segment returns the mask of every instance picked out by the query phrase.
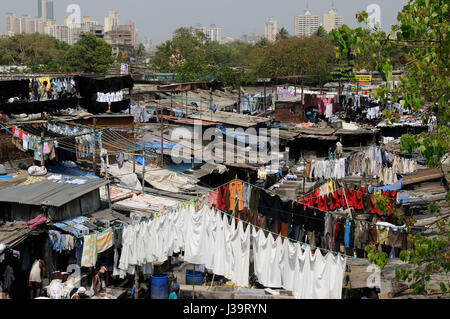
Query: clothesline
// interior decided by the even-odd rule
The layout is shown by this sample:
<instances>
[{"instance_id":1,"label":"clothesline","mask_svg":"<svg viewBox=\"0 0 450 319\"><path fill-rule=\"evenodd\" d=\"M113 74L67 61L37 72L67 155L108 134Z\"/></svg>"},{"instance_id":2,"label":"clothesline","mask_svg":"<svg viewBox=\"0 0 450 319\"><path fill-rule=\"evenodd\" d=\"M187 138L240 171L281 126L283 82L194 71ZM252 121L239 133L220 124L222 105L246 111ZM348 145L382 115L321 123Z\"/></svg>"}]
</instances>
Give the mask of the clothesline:
<instances>
[{"instance_id":1,"label":"clothesline","mask_svg":"<svg viewBox=\"0 0 450 319\"><path fill-rule=\"evenodd\" d=\"M273 232L264 228L253 224L247 221L241 219L228 213L222 211L216 208L214 208L218 211L224 214L237 220L247 224L250 226L263 230L265 232L273 234L271 235L279 236L282 238L290 240L292 242L297 243L308 246L312 248L318 249L331 253L335 255L342 256L349 258L364 260L364 258L358 258L356 257L343 254L329 250L309 244L281 235Z\"/></svg>"},{"instance_id":2,"label":"clothesline","mask_svg":"<svg viewBox=\"0 0 450 319\"><path fill-rule=\"evenodd\" d=\"M296 200L291 199L285 196L278 194L274 192L255 185L249 183L245 181L237 179L234 180L236 181L240 181L249 185L254 188L259 189L278 196L282 199L287 199L288 201L292 201L296 202ZM303 203L298 204L303 205L308 207L312 209L315 209L324 213L334 215L340 217L344 217L337 213L328 211ZM361 222L371 225L375 226L377 225L369 221L359 220ZM216 190L230 183L231 181L230 182L223 184L225 185L220 186L215 189ZM286 212L281 210L276 209L269 207L265 207L267 208L271 208L271 209L284 212L286 215ZM300 216L300 215L292 213L292 215L296 216ZM350 218L349 219L354 221L356 219ZM313 217L307 217L310 218L315 218Z\"/></svg>"}]
</instances>

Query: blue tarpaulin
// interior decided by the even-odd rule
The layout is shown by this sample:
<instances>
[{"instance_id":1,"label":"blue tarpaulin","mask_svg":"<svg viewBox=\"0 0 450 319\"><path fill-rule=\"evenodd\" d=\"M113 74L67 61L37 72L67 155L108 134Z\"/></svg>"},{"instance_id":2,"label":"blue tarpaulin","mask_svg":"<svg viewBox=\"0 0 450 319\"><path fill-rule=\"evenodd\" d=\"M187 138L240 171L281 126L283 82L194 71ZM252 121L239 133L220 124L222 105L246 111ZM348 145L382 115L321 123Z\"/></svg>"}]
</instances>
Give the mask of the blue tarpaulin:
<instances>
[{"instance_id":1,"label":"blue tarpaulin","mask_svg":"<svg viewBox=\"0 0 450 319\"><path fill-rule=\"evenodd\" d=\"M148 150L161 150L161 142L159 141L151 141L145 143L145 149ZM170 143L163 143L163 146L165 150L171 150L177 145ZM142 145L140 145L138 146L142 147Z\"/></svg>"},{"instance_id":2,"label":"blue tarpaulin","mask_svg":"<svg viewBox=\"0 0 450 319\"><path fill-rule=\"evenodd\" d=\"M136 156L136 161L139 165L143 165L143 159L142 157ZM145 166L149 165L148 164L147 160L146 162L145 160Z\"/></svg>"},{"instance_id":3,"label":"blue tarpaulin","mask_svg":"<svg viewBox=\"0 0 450 319\"><path fill-rule=\"evenodd\" d=\"M94 179L98 179L99 177L92 173L84 171L78 167L68 167L61 165L57 165L59 166L46 166L48 173L65 175L69 176L86 177L84 178Z\"/></svg>"},{"instance_id":4,"label":"blue tarpaulin","mask_svg":"<svg viewBox=\"0 0 450 319\"><path fill-rule=\"evenodd\" d=\"M402 189L402 183L403 179L402 179L391 185L387 185L382 187L375 188L375 190L392 191L397 191Z\"/></svg>"},{"instance_id":5,"label":"blue tarpaulin","mask_svg":"<svg viewBox=\"0 0 450 319\"><path fill-rule=\"evenodd\" d=\"M7 175L5 176L0 176L0 182L6 181L13 178L15 176L11 176Z\"/></svg>"},{"instance_id":6,"label":"blue tarpaulin","mask_svg":"<svg viewBox=\"0 0 450 319\"><path fill-rule=\"evenodd\" d=\"M242 134L230 133L230 131L222 126L218 125L216 128L223 134L227 136L232 137L236 140L243 143L251 145L255 145L250 143L250 139L248 135L244 134ZM256 145L258 149L262 149L266 147L265 146L264 144L256 144ZM256 138L258 138L257 135Z\"/></svg>"}]
</instances>

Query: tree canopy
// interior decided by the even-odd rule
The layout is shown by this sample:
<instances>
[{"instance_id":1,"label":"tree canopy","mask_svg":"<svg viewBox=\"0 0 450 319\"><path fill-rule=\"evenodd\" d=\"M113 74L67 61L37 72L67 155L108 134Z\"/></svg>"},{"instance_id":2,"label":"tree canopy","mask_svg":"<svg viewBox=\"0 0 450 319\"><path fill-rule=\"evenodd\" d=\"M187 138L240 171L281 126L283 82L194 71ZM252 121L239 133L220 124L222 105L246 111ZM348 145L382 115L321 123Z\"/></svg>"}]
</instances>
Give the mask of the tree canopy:
<instances>
[{"instance_id":1,"label":"tree canopy","mask_svg":"<svg viewBox=\"0 0 450 319\"><path fill-rule=\"evenodd\" d=\"M58 40L52 36L35 33L33 34L19 34L7 39L0 40L0 65L25 65L31 68L33 72L43 71L50 72L59 72L64 70L64 56L69 47L67 43Z\"/></svg>"},{"instance_id":2,"label":"tree canopy","mask_svg":"<svg viewBox=\"0 0 450 319\"><path fill-rule=\"evenodd\" d=\"M83 35L82 38L67 51L65 55L65 67L68 72L100 73L106 73L111 65L114 61L112 54L112 46L109 44L96 38L96 36L92 34Z\"/></svg>"},{"instance_id":3,"label":"tree canopy","mask_svg":"<svg viewBox=\"0 0 450 319\"><path fill-rule=\"evenodd\" d=\"M404 134L401 139L401 151L409 153L418 150L427 160L428 167L440 167L443 156L450 151L450 130L448 126L450 119L450 106L449 51L450 47L449 40L449 2L442 0L409 0L397 17L398 23L392 27L391 31L388 35L377 26L370 28L360 27L352 30L345 25L331 32L330 39L335 45L337 58L354 62L356 66L379 71L384 81L391 81L394 68L403 67L405 72L397 89L380 88L376 94L384 101L389 92L393 97L394 101L413 111L421 111L426 124L430 115L436 115L439 121L432 131L418 135ZM450 235L448 217L439 215L436 222L438 229L437 235L431 238L423 235L408 235L412 248L401 251L400 260L414 264L414 269L408 268L399 269L395 272L397 280L409 282L415 293L426 292L431 275L437 273L448 273L450 269L449 256ZM368 247L369 259L383 267L386 263L386 257ZM440 283L442 294L448 294L450 287L448 279ZM357 16L358 22L368 24L368 13L360 12ZM429 208L430 213L440 213L438 206L432 203ZM414 226L415 220L407 220L407 226ZM384 112L389 116L397 116L391 112ZM450 197L447 193L447 206L449 203Z\"/></svg>"}]
</instances>

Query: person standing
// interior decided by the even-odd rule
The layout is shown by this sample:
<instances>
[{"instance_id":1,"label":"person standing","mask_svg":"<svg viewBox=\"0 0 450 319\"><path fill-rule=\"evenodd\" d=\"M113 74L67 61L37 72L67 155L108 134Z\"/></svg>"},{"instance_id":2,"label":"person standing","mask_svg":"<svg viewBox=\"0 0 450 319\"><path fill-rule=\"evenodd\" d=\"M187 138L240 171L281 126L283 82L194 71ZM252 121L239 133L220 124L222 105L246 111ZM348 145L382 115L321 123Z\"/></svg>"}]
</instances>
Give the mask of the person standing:
<instances>
[{"instance_id":1,"label":"person standing","mask_svg":"<svg viewBox=\"0 0 450 319\"><path fill-rule=\"evenodd\" d=\"M31 269L29 278L30 298L31 299L33 299L40 296L42 283L42 279L44 278L45 274L45 264L43 260L41 259L37 259L34 263Z\"/></svg>"}]
</instances>

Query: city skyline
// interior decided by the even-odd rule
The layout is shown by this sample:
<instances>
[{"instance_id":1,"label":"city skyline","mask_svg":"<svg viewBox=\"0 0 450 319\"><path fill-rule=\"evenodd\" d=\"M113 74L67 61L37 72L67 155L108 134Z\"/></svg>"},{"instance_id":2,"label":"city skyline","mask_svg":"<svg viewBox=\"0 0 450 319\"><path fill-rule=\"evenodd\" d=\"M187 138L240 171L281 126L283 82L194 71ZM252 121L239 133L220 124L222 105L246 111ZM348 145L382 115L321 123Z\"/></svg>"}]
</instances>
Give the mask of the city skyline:
<instances>
[{"instance_id":1,"label":"city skyline","mask_svg":"<svg viewBox=\"0 0 450 319\"><path fill-rule=\"evenodd\" d=\"M151 38L154 44L158 44L171 38L176 28L194 26L198 24L207 25L215 24L222 29L222 37L238 39L244 34L251 34L264 35L264 27L268 16L272 16L277 21L279 29L283 27L293 36L294 28L293 18L304 13L307 7L307 1L284 0L276 3L266 0L259 0L257 7L255 1L238 2L235 0L223 1L219 3L211 3L211 1L201 0L188 4L181 0L175 0L170 3L163 3L151 4L143 0L131 0L126 3L118 0L99 1L77 0L53 0L55 18L58 25L64 25L64 19L68 14L65 10L69 4L76 3L81 6L81 16L89 16L101 24L110 11L118 12L122 21L133 20L141 38ZM338 14L344 18L344 22L351 27L357 27L355 16L356 12L366 9L369 4L378 4L381 9L381 26L386 31L390 31L390 26L396 22L397 12L406 4L407 0L396 1L380 0L376 1L366 0L355 0L351 1L341 0L322 0L308 3L308 9L312 14L321 16L329 11L333 3ZM34 17L38 15L37 0L17 0L17 1L4 3L0 9L0 13L4 18L8 12L16 13L18 17L29 15ZM2 23L0 30L2 34L5 30L5 23ZM280 5L282 1L285 5Z\"/></svg>"}]
</instances>

